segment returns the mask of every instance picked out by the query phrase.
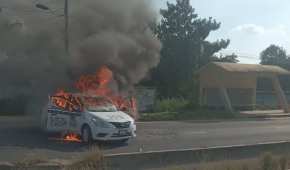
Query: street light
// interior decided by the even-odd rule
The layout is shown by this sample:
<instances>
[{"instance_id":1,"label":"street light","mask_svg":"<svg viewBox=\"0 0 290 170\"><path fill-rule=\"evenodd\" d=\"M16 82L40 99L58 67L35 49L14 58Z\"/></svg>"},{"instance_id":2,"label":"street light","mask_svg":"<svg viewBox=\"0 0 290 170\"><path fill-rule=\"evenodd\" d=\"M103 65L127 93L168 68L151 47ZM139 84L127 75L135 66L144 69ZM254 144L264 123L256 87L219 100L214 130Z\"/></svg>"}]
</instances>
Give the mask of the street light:
<instances>
[{"instance_id":1,"label":"street light","mask_svg":"<svg viewBox=\"0 0 290 170\"><path fill-rule=\"evenodd\" d=\"M69 52L69 27L68 29L69 25L68 22L69 24L68 9L68 0L64 0L64 12L65 24L64 39L65 50L68 56ZM48 6L41 4L39 4L39 3L35 5L37 8L48 11L52 11L51 10Z\"/></svg>"}]
</instances>

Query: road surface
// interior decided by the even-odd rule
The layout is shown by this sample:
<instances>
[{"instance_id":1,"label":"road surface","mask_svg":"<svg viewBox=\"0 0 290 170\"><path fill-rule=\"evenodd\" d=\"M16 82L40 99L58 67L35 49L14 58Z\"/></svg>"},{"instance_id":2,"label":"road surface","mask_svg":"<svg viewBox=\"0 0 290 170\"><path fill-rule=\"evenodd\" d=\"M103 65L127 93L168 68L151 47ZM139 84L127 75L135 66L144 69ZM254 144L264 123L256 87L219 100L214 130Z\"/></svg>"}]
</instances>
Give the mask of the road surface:
<instances>
[{"instance_id":1,"label":"road surface","mask_svg":"<svg viewBox=\"0 0 290 170\"><path fill-rule=\"evenodd\" d=\"M100 144L104 153L117 153L140 152L165 150L184 149L219 146L228 145L250 144L288 140L290 141L290 118L281 118L279 119L265 119L245 121L232 121L222 122L200 123L187 121L171 122L151 122L143 123L141 122L137 124L137 137L125 144L104 143ZM77 143L67 143L60 141L49 139L46 134L42 133L36 125L31 122L29 118L18 118L0 117L0 161L17 161L25 159L41 158L58 159L67 159L74 158L86 153L90 147Z\"/></svg>"}]
</instances>

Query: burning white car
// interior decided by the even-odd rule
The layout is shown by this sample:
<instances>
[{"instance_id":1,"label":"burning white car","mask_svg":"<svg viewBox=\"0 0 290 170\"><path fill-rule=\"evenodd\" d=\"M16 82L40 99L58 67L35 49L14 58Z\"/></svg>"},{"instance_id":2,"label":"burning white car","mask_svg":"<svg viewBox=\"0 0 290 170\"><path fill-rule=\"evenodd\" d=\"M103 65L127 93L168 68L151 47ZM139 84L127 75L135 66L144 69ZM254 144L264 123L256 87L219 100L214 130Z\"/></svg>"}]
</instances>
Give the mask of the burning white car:
<instances>
[{"instance_id":1,"label":"burning white car","mask_svg":"<svg viewBox=\"0 0 290 170\"><path fill-rule=\"evenodd\" d=\"M95 96L89 96L74 94L65 94L67 95L53 96L49 96L49 101L47 106L44 110L42 114L42 124L44 129L48 132L58 132L64 134L73 134L81 137L81 142L90 142L94 140L109 141L117 141L126 142L129 138L135 137L136 127L134 119L127 114L121 111L117 110L116 106L109 100L103 97ZM68 139L75 136L67 136Z\"/></svg>"}]
</instances>

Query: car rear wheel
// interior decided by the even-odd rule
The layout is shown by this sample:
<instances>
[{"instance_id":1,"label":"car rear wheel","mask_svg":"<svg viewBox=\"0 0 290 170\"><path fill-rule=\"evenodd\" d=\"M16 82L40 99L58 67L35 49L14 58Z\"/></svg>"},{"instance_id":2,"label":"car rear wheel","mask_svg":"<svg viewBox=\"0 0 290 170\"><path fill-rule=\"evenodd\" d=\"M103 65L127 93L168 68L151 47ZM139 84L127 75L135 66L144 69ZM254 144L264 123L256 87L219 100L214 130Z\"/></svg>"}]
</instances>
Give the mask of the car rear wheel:
<instances>
[{"instance_id":1,"label":"car rear wheel","mask_svg":"<svg viewBox=\"0 0 290 170\"><path fill-rule=\"evenodd\" d=\"M91 130L89 126L85 125L82 129L82 132L81 137L83 142L86 143L91 143L92 141L92 135Z\"/></svg>"}]
</instances>

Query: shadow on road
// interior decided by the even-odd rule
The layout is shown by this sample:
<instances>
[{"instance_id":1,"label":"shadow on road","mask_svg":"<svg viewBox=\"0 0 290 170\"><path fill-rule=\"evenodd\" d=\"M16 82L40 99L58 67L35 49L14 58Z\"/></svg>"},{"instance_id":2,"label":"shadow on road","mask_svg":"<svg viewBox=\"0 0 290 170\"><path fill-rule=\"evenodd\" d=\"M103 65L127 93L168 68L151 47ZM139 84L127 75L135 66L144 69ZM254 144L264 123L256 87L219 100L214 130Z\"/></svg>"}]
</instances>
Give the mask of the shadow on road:
<instances>
[{"instance_id":1,"label":"shadow on road","mask_svg":"<svg viewBox=\"0 0 290 170\"><path fill-rule=\"evenodd\" d=\"M42 149L55 151L66 152L81 152L88 151L91 146L81 143L64 141L60 140L56 140L60 135L49 135L41 131L41 129L37 127L33 126L13 125L16 127L4 127L0 125L0 147L22 147L30 149ZM103 150L118 148L127 146L128 144L124 143L108 142L94 142L93 145L97 145Z\"/></svg>"}]
</instances>

